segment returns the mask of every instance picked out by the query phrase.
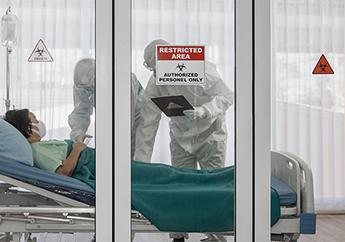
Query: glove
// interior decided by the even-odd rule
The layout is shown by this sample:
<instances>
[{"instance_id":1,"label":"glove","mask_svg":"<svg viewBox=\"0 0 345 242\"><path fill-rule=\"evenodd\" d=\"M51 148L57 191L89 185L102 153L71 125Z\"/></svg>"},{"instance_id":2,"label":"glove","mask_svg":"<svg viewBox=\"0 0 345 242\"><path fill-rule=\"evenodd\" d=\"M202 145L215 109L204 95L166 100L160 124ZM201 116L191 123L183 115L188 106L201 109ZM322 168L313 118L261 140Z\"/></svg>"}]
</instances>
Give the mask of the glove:
<instances>
[{"instance_id":1,"label":"glove","mask_svg":"<svg viewBox=\"0 0 345 242\"><path fill-rule=\"evenodd\" d=\"M83 134L79 135L75 138L75 140L73 141L83 143L86 136Z\"/></svg>"},{"instance_id":2,"label":"glove","mask_svg":"<svg viewBox=\"0 0 345 242\"><path fill-rule=\"evenodd\" d=\"M207 112L205 108L203 107L197 107L193 110L184 110L183 112L186 117L191 120L203 119L207 117Z\"/></svg>"}]
</instances>

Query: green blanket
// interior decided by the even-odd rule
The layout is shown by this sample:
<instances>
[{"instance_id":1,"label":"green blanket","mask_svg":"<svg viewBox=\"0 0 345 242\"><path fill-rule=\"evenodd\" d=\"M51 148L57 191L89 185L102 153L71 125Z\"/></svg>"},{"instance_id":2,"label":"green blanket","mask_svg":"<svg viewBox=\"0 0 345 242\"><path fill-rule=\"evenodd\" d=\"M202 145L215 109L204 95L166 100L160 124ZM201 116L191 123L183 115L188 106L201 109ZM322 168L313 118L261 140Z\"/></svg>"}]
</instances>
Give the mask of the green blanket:
<instances>
[{"instance_id":1,"label":"green blanket","mask_svg":"<svg viewBox=\"0 0 345 242\"><path fill-rule=\"evenodd\" d=\"M72 177L76 179L80 180L87 184L94 189L95 189L95 184L96 180L95 175L95 166L96 152L94 148L87 147L87 148L82 151L78 159L77 165L76 166L73 172ZM72 150L73 146L73 141L69 140L65 140L65 143L66 141L68 145L68 149L67 156L68 156Z\"/></svg>"},{"instance_id":2,"label":"green blanket","mask_svg":"<svg viewBox=\"0 0 345 242\"><path fill-rule=\"evenodd\" d=\"M175 168L167 165L159 164L151 164L132 161L132 208L142 213L154 225L161 231L188 232L216 232L233 231L234 227L234 201L235 197L234 193L235 189L234 178L234 167L229 167L210 171L198 170ZM280 214L280 205L278 192L271 188L271 225L275 224L279 220Z\"/></svg>"}]
</instances>

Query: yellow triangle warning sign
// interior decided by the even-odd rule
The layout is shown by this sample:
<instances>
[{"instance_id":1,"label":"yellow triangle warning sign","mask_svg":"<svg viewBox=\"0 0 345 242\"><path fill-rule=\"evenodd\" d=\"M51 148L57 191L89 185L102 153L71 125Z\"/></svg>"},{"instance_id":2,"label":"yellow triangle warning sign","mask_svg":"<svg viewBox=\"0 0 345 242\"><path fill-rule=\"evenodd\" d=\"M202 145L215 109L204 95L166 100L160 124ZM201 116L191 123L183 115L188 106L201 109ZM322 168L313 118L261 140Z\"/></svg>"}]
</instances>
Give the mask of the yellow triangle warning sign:
<instances>
[{"instance_id":1,"label":"yellow triangle warning sign","mask_svg":"<svg viewBox=\"0 0 345 242\"><path fill-rule=\"evenodd\" d=\"M313 71L312 74L334 74L334 72L332 68L324 55L322 54Z\"/></svg>"},{"instance_id":2,"label":"yellow triangle warning sign","mask_svg":"<svg viewBox=\"0 0 345 242\"><path fill-rule=\"evenodd\" d=\"M28 59L29 62L52 62L54 61L47 48L42 39L40 39L31 53Z\"/></svg>"}]
</instances>

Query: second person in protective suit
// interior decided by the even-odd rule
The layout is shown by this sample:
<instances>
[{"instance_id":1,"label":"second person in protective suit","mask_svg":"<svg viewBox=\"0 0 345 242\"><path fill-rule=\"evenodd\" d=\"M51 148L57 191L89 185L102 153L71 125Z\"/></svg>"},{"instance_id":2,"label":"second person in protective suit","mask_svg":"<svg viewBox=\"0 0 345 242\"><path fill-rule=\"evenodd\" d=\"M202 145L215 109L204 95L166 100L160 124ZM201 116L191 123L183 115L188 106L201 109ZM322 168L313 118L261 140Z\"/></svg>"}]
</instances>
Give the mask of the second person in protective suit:
<instances>
[{"instance_id":1,"label":"second person in protective suit","mask_svg":"<svg viewBox=\"0 0 345 242\"><path fill-rule=\"evenodd\" d=\"M74 109L68 118L68 122L71 129L71 133L70 136L73 141L83 142L90 124L90 116L92 115L95 104L95 60L90 58L86 58L79 61L76 65L74 71L74 84L73 89ZM143 89L135 74L131 73L131 128L132 132L131 157L134 155L135 143L135 131L140 118L141 97Z\"/></svg>"},{"instance_id":2,"label":"second person in protective suit","mask_svg":"<svg viewBox=\"0 0 345 242\"><path fill-rule=\"evenodd\" d=\"M145 62L144 65L153 71L142 98L141 120L139 123L136 134L136 148L134 159L138 161L146 161L150 163L155 139L161 116L161 110L152 102L151 98L165 96L183 95L193 106L195 110L188 110L184 111L185 116L170 117L170 136L171 164L177 167L197 168L197 163L203 169L211 169L224 166L225 155L226 151L227 129L225 119L225 114L227 110L233 103L234 96L232 92L223 81L219 75L214 64L207 62L205 64L205 85L156 85L155 75L156 71L156 45L160 44L165 45L170 44L163 40L154 40L145 48L144 55Z\"/></svg>"}]
</instances>

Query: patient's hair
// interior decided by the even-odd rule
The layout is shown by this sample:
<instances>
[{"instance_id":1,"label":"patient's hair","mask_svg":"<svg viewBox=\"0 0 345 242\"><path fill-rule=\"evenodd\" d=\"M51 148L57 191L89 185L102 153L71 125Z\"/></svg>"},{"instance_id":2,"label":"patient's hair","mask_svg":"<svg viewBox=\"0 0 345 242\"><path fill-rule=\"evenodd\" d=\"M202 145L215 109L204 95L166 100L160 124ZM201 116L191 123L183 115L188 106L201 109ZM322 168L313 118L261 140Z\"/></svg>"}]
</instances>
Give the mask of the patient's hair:
<instances>
[{"instance_id":1,"label":"patient's hair","mask_svg":"<svg viewBox=\"0 0 345 242\"><path fill-rule=\"evenodd\" d=\"M21 133L27 138L32 134L32 128L31 121L29 117L29 110L27 109L22 109L18 110L10 110L6 112L5 116L5 120L12 125Z\"/></svg>"}]
</instances>

